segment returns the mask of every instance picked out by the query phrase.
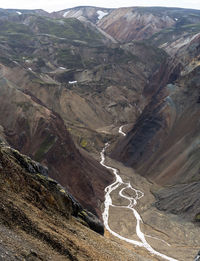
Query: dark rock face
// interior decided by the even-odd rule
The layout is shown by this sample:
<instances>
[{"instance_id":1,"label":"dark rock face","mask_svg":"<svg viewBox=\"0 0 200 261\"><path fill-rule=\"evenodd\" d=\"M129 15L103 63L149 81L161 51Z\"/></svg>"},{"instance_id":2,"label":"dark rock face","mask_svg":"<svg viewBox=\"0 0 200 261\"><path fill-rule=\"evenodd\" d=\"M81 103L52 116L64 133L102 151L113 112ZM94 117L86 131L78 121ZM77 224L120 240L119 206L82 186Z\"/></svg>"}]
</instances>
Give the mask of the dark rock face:
<instances>
[{"instance_id":1,"label":"dark rock face","mask_svg":"<svg viewBox=\"0 0 200 261\"><path fill-rule=\"evenodd\" d=\"M23 166L26 170L27 171L34 174L35 173L39 173L45 176L49 175L48 174L48 169L40 164L41 163L35 162L29 158L26 158L17 151L15 150L12 151L12 152L14 156L17 160L21 166Z\"/></svg>"},{"instance_id":2,"label":"dark rock face","mask_svg":"<svg viewBox=\"0 0 200 261\"><path fill-rule=\"evenodd\" d=\"M187 184L178 185L169 188L161 189L157 192L155 194L157 200L155 204L158 209L170 212L174 214L182 215L184 218L198 222L198 216L200 212L200 200L198 194L199 196L200 186L200 182L194 182L190 184Z\"/></svg>"}]
</instances>

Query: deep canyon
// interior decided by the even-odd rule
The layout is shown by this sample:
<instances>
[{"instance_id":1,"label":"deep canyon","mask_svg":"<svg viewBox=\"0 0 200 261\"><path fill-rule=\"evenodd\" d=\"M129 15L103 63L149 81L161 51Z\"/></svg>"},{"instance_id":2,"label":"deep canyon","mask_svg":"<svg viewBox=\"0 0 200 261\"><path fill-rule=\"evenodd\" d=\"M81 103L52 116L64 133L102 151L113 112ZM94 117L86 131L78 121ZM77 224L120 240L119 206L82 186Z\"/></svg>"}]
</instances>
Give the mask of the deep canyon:
<instances>
[{"instance_id":1,"label":"deep canyon","mask_svg":"<svg viewBox=\"0 0 200 261\"><path fill-rule=\"evenodd\" d=\"M194 260L199 250L200 218L200 131L200 10L158 7L131 7L114 9L85 6L72 8L51 13L41 10L0 9L0 196L0 259L5 260L139 260L177 260L181 261Z\"/></svg>"}]
</instances>

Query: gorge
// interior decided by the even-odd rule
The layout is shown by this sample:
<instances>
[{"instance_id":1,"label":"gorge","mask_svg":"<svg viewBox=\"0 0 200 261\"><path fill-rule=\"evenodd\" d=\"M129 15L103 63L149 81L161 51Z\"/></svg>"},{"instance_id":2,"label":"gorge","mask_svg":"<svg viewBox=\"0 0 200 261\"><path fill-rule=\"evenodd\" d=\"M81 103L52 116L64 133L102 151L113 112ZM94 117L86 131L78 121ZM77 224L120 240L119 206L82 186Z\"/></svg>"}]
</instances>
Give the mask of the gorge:
<instances>
[{"instance_id":1,"label":"gorge","mask_svg":"<svg viewBox=\"0 0 200 261\"><path fill-rule=\"evenodd\" d=\"M200 11L191 9L156 7L103 8L86 6L82 6L51 13L41 10L0 9L0 184L0 257L4 260L94 260L174 260L185 261L194 259L199 250L200 201L199 197L200 183L200 148L199 138L200 120ZM20 246L23 241L27 242L20 251Z\"/></svg>"}]
</instances>

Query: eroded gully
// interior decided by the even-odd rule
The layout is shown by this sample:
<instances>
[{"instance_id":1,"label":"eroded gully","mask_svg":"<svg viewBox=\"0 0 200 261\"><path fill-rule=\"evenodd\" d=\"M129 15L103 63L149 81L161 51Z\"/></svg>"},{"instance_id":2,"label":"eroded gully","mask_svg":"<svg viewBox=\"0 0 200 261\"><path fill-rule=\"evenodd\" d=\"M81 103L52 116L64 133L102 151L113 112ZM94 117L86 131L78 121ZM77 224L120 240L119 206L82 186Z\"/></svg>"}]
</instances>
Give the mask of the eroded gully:
<instances>
[{"instance_id":1,"label":"eroded gully","mask_svg":"<svg viewBox=\"0 0 200 261\"><path fill-rule=\"evenodd\" d=\"M104 223L105 228L113 235L120 239L125 241L136 246L142 247L147 249L149 252L166 260L174 261L178 261L178 260L161 253L152 248L150 244L146 241L145 235L141 230L140 224L142 223L142 220L140 215L136 209L134 208L137 204L138 200L139 200L146 195L141 191L137 189L133 188L129 181L129 183L127 183L123 182L123 181L118 170L105 164L105 152L109 145L110 144L106 143L105 146L101 152L101 159L100 164L106 168L112 171L115 177L115 181L110 185L105 188L105 192L104 211L102 215ZM136 233L139 239L139 241L130 239L123 236L112 230L109 225L109 208L111 207L115 207L123 209L128 209L132 211L133 212L133 216L136 220ZM125 206L117 206L112 203L111 193L119 188L120 186L124 186L123 187L119 192L119 196L128 200L129 204ZM125 189L130 189L134 191L135 197L130 197L128 196L123 193ZM123 136L127 135L122 130L123 126L122 125L119 129L119 133L123 135Z\"/></svg>"}]
</instances>

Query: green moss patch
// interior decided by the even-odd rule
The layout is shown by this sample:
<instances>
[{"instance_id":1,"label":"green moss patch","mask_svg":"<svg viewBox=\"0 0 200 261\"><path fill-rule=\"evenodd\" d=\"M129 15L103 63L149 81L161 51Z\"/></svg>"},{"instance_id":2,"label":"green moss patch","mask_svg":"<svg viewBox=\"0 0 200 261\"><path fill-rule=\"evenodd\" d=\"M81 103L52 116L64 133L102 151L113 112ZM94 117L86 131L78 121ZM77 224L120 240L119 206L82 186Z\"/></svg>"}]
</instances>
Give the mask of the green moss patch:
<instances>
[{"instance_id":1,"label":"green moss patch","mask_svg":"<svg viewBox=\"0 0 200 261\"><path fill-rule=\"evenodd\" d=\"M195 220L196 222L200 222L200 213L198 213L197 215L196 213Z\"/></svg>"},{"instance_id":2,"label":"green moss patch","mask_svg":"<svg viewBox=\"0 0 200 261\"><path fill-rule=\"evenodd\" d=\"M45 154L46 153L48 152L55 142L56 138L53 136L49 136L48 138L47 136L40 146L37 152L36 152L34 157L36 161L41 161Z\"/></svg>"}]
</instances>

